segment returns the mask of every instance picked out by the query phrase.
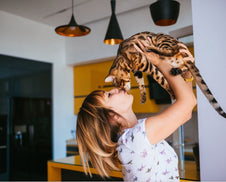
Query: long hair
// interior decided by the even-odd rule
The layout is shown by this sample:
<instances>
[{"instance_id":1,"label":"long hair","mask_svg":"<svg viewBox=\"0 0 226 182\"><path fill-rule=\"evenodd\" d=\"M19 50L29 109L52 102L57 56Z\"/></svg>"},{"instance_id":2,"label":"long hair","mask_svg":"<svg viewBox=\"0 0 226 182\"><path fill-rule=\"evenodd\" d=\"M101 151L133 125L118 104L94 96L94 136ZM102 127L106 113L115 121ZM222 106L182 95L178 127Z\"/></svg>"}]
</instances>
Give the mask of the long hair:
<instances>
[{"instance_id":1,"label":"long hair","mask_svg":"<svg viewBox=\"0 0 226 182\"><path fill-rule=\"evenodd\" d=\"M104 178L109 176L110 171L115 170L119 170L117 156L116 152L117 142L116 138L118 133L120 130L120 125L116 122L112 122L114 119L113 115L121 116L109 108L104 107L100 100L104 98L104 91L96 90L89 94L84 101L81 107L77 117L77 121L76 134L77 142L81 159L85 173L91 175L89 160L93 167L98 171L100 176Z\"/></svg>"}]
</instances>

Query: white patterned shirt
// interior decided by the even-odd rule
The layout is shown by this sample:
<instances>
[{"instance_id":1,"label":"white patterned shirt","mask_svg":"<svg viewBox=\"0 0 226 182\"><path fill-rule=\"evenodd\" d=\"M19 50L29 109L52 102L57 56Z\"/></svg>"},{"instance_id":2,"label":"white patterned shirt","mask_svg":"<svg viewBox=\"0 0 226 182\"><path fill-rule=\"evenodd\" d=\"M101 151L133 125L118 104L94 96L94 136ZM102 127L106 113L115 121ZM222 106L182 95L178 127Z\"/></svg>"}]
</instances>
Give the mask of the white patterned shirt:
<instances>
[{"instance_id":1,"label":"white patterned shirt","mask_svg":"<svg viewBox=\"0 0 226 182\"><path fill-rule=\"evenodd\" d=\"M160 182L169 181L179 181L178 162L178 158L175 152L171 146L164 140L154 145L150 143L146 135L145 128L145 119L140 119L136 125L132 128L125 129L123 134L119 137L117 149L119 158L121 164L123 177L124 181L138 181L149 182L156 181Z\"/></svg>"}]
</instances>

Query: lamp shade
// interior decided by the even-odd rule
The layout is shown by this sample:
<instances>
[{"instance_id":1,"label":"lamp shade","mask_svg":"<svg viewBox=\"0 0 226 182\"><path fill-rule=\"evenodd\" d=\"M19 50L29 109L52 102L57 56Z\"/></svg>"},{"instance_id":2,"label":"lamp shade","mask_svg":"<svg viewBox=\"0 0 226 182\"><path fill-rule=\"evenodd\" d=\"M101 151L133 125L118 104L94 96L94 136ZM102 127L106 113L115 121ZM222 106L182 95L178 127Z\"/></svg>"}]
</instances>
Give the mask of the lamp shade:
<instances>
[{"instance_id":1,"label":"lamp shade","mask_svg":"<svg viewBox=\"0 0 226 182\"><path fill-rule=\"evenodd\" d=\"M73 37L82 36L89 34L91 30L87 27L82 25L78 25L75 20L73 15L73 13L70 21L69 24L65 25L57 26L59 27L55 28L55 32L60 35L65 36Z\"/></svg>"},{"instance_id":2,"label":"lamp shade","mask_svg":"<svg viewBox=\"0 0 226 182\"><path fill-rule=\"evenodd\" d=\"M104 43L107 44L113 45L121 43L123 41L123 37L115 14L115 0L111 0L111 5L112 13L108 27L107 31L105 36Z\"/></svg>"},{"instance_id":3,"label":"lamp shade","mask_svg":"<svg viewBox=\"0 0 226 182\"><path fill-rule=\"evenodd\" d=\"M179 2L172 0L158 0L158 1L150 5L150 9L152 18L155 24L161 26L166 26L175 24L177 20L179 14L180 4Z\"/></svg>"}]
</instances>

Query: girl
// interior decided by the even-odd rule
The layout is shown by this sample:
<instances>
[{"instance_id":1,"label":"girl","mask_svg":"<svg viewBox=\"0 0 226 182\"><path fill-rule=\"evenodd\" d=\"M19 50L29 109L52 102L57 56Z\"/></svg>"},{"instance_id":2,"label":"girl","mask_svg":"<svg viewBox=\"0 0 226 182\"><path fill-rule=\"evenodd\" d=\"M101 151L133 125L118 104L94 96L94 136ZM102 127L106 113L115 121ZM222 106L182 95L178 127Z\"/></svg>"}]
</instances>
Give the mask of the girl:
<instances>
[{"instance_id":1,"label":"girl","mask_svg":"<svg viewBox=\"0 0 226 182\"><path fill-rule=\"evenodd\" d=\"M135 114L132 109L133 96L122 90L115 88L108 92L99 90L91 92L84 101L77 116L77 126L76 133L79 150L85 172L91 174L89 160L94 168L96 168L102 177L108 177L111 170L119 170L121 166L124 181L179 181L178 164L177 156L173 149L164 139L173 133L178 127L182 125L191 118L192 109L196 104L196 99L192 90L192 84L190 81L192 77L189 72L185 73L187 79L184 80L180 75L174 76L170 75L171 66L161 60L157 54L150 52L146 52L144 42L140 42L139 47L135 45L137 51L145 53L149 61L156 66L164 75L174 92L177 100L163 112L151 117L139 120L137 119ZM189 56L184 58L184 61L194 59L186 47L181 44L179 45L185 47L179 51L185 53Z\"/></svg>"}]
</instances>

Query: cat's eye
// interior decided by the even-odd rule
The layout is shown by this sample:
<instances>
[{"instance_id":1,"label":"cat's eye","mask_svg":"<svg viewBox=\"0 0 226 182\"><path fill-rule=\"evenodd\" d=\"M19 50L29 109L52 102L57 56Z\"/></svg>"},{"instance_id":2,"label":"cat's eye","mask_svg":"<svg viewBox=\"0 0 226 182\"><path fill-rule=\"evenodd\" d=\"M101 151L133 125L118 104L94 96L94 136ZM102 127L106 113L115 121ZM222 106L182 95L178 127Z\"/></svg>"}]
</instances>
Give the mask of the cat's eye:
<instances>
[{"instance_id":1,"label":"cat's eye","mask_svg":"<svg viewBox=\"0 0 226 182\"><path fill-rule=\"evenodd\" d=\"M109 91L108 96L109 97L112 95Z\"/></svg>"}]
</instances>

